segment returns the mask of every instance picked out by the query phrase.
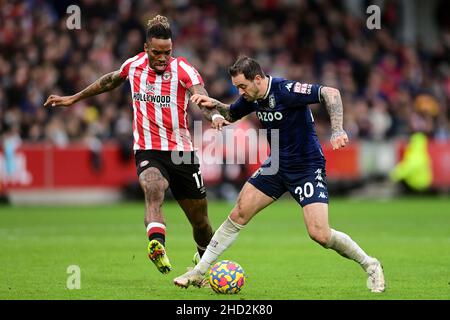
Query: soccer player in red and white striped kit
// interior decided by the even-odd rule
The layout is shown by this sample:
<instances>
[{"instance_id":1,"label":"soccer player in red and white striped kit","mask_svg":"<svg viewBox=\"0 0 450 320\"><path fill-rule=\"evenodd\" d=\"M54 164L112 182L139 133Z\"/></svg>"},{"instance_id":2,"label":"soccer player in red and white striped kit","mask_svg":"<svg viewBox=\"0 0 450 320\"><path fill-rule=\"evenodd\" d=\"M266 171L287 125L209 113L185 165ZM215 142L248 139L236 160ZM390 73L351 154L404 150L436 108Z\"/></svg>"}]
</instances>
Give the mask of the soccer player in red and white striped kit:
<instances>
[{"instance_id":1,"label":"soccer player in red and white striped kit","mask_svg":"<svg viewBox=\"0 0 450 320\"><path fill-rule=\"evenodd\" d=\"M71 96L62 96L50 95L43 106L69 106L83 99L114 89L127 80L130 82L133 108L133 128L135 159L140 185L145 195L145 224L149 241L148 248L148 255L159 271L166 275L172 268L165 250L166 226L162 208L165 192L169 186L172 193L185 213L193 229L193 236L198 248L193 260L198 261L212 238L213 232L207 213L206 192L197 158L191 140L188 128L187 111L190 96L197 93L207 95L201 76L197 71L184 57L172 57L172 32L167 18L159 15L148 21L144 51L125 61L119 70L106 74L83 90ZM211 121L213 128L220 129L228 123L216 110L200 107L207 120ZM180 164L179 159L185 160Z\"/></svg>"}]
</instances>

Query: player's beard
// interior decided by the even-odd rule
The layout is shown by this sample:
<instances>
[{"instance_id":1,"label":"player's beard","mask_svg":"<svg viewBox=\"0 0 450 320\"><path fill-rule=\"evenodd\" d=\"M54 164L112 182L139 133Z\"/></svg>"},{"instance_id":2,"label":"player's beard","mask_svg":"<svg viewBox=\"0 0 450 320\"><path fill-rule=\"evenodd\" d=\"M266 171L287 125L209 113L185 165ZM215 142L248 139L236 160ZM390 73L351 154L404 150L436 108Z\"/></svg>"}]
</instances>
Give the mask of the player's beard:
<instances>
[{"instance_id":1,"label":"player's beard","mask_svg":"<svg viewBox=\"0 0 450 320\"><path fill-rule=\"evenodd\" d=\"M246 96L246 98L244 97L247 101L252 102L256 101L260 96L260 91L256 84L255 85L254 81L250 92L245 94Z\"/></svg>"},{"instance_id":2,"label":"player's beard","mask_svg":"<svg viewBox=\"0 0 450 320\"><path fill-rule=\"evenodd\" d=\"M254 102L256 99L252 96L250 96L246 94L244 94L243 97L246 101L250 102Z\"/></svg>"},{"instance_id":3,"label":"player's beard","mask_svg":"<svg viewBox=\"0 0 450 320\"><path fill-rule=\"evenodd\" d=\"M246 101L253 102L257 100L258 98L259 90L258 92L257 88L253 94L243 94L243 96Z\"/></svg>"}]
</instances>

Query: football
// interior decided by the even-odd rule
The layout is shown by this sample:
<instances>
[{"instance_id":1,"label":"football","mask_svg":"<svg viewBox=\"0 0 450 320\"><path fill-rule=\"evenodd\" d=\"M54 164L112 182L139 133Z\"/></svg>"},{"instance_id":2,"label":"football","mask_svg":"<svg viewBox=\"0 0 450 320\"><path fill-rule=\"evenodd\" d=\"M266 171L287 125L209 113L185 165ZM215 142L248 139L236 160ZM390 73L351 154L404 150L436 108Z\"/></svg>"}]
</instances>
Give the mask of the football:
<instances>
[{"instance_id":1,"label":"football","mask_svg":"<svg viewBox=\"0 0 450 320\"><path fill-rule=\"evenodd\" d=\"M233 261L227 260L221 260L213 265L210 271L209 280L210 285L213 290L217 293L222 294L235 294L240 292L245 282L245 277L243 268L237 263Z\"/></svg>"}]
</instances>

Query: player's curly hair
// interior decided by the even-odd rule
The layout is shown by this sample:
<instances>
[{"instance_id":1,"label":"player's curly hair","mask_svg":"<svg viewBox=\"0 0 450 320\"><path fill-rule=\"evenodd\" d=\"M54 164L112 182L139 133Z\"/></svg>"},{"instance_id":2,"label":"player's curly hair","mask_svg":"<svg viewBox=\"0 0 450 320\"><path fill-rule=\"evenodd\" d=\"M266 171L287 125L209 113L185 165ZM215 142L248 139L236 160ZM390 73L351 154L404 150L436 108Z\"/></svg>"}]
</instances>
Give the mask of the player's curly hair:
<instances>
[{"instance_id":1,"label":"player's curly hair","mask_svg":"<svg viewBox=\"0 0 450 320\"><path fill-rule=\"evenodd\" d=\"M153 38L162 39L170 39L172 38L172 34L170 26L168 19L165 16L157 15L151 19L148 20L147 25L146 35L147 41L149 41Z\"/></svg>"}]
</instances>

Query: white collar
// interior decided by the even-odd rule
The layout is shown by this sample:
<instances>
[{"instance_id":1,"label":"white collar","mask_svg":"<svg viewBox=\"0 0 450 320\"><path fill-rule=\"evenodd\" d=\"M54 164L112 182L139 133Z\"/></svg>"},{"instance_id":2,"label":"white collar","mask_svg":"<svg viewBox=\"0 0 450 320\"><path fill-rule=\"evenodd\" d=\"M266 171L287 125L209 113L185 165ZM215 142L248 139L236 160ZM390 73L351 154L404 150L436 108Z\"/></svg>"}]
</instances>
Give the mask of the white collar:
<instances>
[{"instance_id":1,"label":"white collar","mask_svg":"<svg viewBox=\"0 0 450 320\"><path fill-rule=\"evenodd\" d=\"M269 94L271 87L272 77L270 76L268 76L269 79L268 86L267 90L264 96L259 100L263 100L267 98Z\"/></svg>"}]
</instances>

